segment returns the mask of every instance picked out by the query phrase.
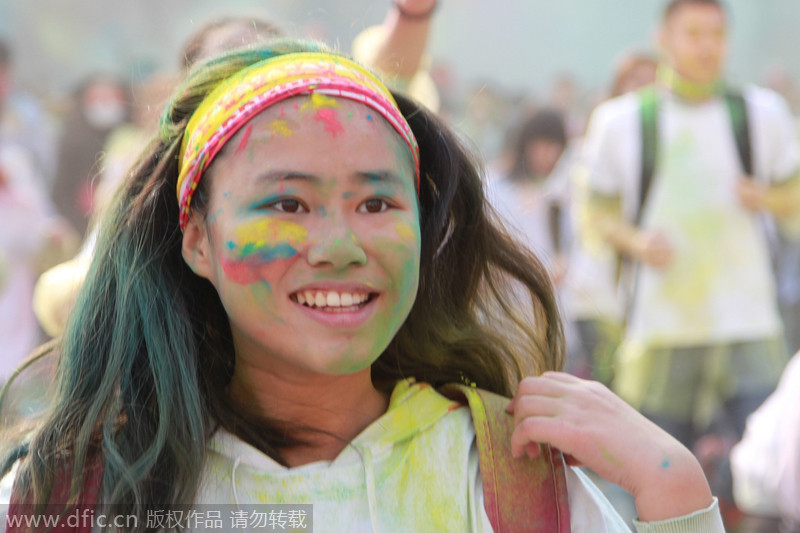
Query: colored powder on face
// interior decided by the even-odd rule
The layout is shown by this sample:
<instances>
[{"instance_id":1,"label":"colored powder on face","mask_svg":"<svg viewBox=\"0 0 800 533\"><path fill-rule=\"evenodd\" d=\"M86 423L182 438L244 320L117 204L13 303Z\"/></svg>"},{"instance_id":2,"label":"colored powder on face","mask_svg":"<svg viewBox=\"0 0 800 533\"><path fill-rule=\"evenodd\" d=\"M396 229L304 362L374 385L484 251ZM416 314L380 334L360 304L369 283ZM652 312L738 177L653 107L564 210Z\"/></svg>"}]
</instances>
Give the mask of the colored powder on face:
<instances>
[{"instance_id":1,"label":"colored powder on face","mask_svg":"<svg viewBox=\"0 0 800 533\"><path fill-rule=\"evenodd\" d=\"M348 192L350 191L342 193L342 198L344 199L348 199L354 196L356 194L353 192Z\"/></svg>"},{"instance_id":2,"label":"colored powder on face","mask_svg":"<svg viewBox=\"0 0 800 533\"><path fill-rule=\"evenodd\" d=\"M324 94L314 93L300 109L303 113L309 109L318 110L324 108L339 108L340 106L339 102L333 98L325 95Z\"/></svg>"},{"instance_id":3,"label":"colored powder on face","mask_svg":"<svg viewBox=\"0 0 800 533\"><path fill-rule=\"evenodd\" d=\"M245 285L269 283L276 281L280 275L297 256L295 250L287 251L292 257L285 259L273 259L269 262L265 263L253 258L246 260L237 261L223 258L221 262L222 270L228 278L233 282L241 285Z\"/></svg>"},{"instance_id":4,"label":"colored powder on face","mask_svg":"<svg viewBox=\"0 0 800 533\"><path fill-rule=\"evenodd\" d=\"M670 460L665 458L662 463L661 466L661 467L665 469L670 467Z\"/></svg>"},{"instance_id":5,"label":"colored powder on face","mask_svg":"<svg viewBox=\"0 0 800 533\"><path fill-rule=\"evenodd\" d=\"M253 126L252 124L249 124L245 130L242 138L240 141L235 153L238 154L247 148Z\"/></svg>"},{"instance_id":6,"label":"colored powder on face","mask_svg":"<svg viewBox=\"0 0 800 533\"><path fill-rule=\"evenodd\" d=\"M273 219L262 219L238 227L235 231L234 247L239 250L240 256L255 253L261 254L262 251L286 244L293 248L298 248L304 244L308 235L307 229L301 224Z\"/></svg>"},{"instance_id":7,"label":"colored powder on face","mask_svg":"<svg viewBox=\"0 0 800 533\"><path fill-rule=\"evenodd\" d=\"M269 124L270 131L275 134L284 137L288 137L292 135L292 130L286 120L276 120Z\"/></svg>"},{"instance_id":8,"label":"colored powder on face","mask_svg":"<svg viewBox=\"0 0 800 533\"><path fill-rule=\"evenodd\" d=\"M326 131L330 133L335 137L339 134L344 132L344 128L339 121L334 110L330 109L319 109L314 116L314 120L322 122Z\"/></svg>"},{"instance_id":9,"label":"colored powder on face","mask_svg":"<svg viewBox=\"0 0 800 533\"><path fill-rule=\"evenodd\" d=\"M366 117L369 122L374 122L374 120L371 114L367 114Z\"/></svg>"},{"instance_id":10,"label":"colored powder on face","mask_svg":"<svg viewBox=\"0 0 800 533\"><path fill-rule=\"evenodd\" d=\"M397 233L402 239L410 241L416 239L416 233L410 225L405 223L401 223L394 226Z\"/></svg>"},{"instance_id":11,"label":"colored powder on face","mask_svg":"<svg viewBox=\"0 0 800 533\"><path fill-rule=\"evenodd\" d=\"M261 281L270 281L286 266L286 262L293 260L306 241L308 233L305 227L295 223L271 219L264 219L240 226L234 231L234 239L226 243L232 259L222 259L223 272L233 281L242 284L248 284Z\"/></svg>"}]
</instances>

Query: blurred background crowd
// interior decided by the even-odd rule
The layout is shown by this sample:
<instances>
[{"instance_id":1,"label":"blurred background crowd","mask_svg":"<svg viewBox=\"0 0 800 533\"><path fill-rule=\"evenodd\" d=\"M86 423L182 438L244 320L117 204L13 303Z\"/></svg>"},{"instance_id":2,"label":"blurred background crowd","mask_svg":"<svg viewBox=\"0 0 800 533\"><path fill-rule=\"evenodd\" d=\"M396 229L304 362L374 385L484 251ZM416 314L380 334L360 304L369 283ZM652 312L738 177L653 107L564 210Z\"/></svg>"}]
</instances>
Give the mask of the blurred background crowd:
<instances>
[{"instance_id":1,"label":"blurred background crowd","mask_svg":"<svg viewBox=\"0 0 800 533\"><path fill-rule=\"evenodd\" d=\"M32 349L60 332L91 253L93 220L157 126L159 113L181 73L213 46L222 47L276 34L316 38L350 51L367 62L381 38L380 25L391 8L390 2L314 0L228 0L223 7L209 0L112 0L4 0L0 5L0 385ZM630 350L631 289L624 287L626 263L619 260L628 243L598 249L581 233L592 224L583 208L604 185L590 167L604 164L590 150L611 131L592 131L592 113L600 104L655 82L662 55L656 36L666 2L661 0L565 1L509 0L501 3L472 0L440 0L431 17L425 51L413 76L402 73L397 85L443 116L485 163L487 192L497 211L549 267L567 320L568 371L612 385L620 366L620 344ZM759 85L780 94L796 145L800 111L800 34L796 30L800 6L795 0L730 0L727 4L728 52L724 78L736 86ZM779 518L766 506L740 509L733 504L728 463L730 451L745 431L742 426L729 433L714 430L682 438L701 457L724 504L729 526L754 531L778 527ZM763 227L783 329L781 353L794 354L800 347L800 246L767 219ZM632 518L631 500L613 487L604 487L621 512ZM35 409L38 387L21 388L19 410ZM629 254L637 260L658 267L659 258ZM589 188L580 188L581 168L588 169ZM763 514L767 521L759 525L743 516ZM656 254L659 236L650 235ZM626 228L613 226L616 236ZM705 427L714 428L710 414Z\"/></svg>"}]
</instances>

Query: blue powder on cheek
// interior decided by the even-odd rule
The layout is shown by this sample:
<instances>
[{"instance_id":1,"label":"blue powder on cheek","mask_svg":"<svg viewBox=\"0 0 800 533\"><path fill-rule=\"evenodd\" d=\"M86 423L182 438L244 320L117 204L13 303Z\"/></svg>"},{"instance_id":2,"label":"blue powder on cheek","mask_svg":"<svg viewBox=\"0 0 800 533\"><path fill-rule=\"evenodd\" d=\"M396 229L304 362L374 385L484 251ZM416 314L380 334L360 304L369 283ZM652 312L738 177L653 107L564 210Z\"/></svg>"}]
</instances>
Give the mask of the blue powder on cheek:
<instances>
[{"instance_id":1,"label":"blue powder on cheek","mask_svg":"<svg viewBox=\"0 0 800 533\"><path fill-rule=\"evenodd\" d=\"M367 114L366 117L368 121L373 122L373 118L371 114Z\"/></svg>"},{"instance_id":2,"label":"blue powder on cheek","mask_svg":"<svg viewBox=\"0 0 800 533\"><path fill-rule=\"evenodd\" d=\"M249 243L242 248L239 255L243 257L252 256L257 257L266 262L282 259L288 259L293 257L297 254L297 250L287 243L283 243L272 246L266 246ZM229 242L229 247L233 244Z\"/></svg>"}]
</instances>

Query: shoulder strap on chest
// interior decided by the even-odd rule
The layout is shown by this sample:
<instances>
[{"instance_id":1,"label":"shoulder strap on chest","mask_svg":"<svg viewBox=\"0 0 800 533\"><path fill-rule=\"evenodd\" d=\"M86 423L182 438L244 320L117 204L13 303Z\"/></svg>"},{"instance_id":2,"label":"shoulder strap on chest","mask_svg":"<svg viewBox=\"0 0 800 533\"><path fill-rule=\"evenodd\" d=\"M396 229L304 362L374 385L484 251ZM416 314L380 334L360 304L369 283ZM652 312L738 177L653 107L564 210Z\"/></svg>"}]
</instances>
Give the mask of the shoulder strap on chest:
<instances>
[{"instance_id":1,"label":"shoulder strap on chest","mask_svg":"<svg viewBox=\"0 0 800 533\"><path fill-rule=\"evenodd\" d=\"M658 93L655 87L651 85L640 89L638 93L640 108L641 138L641 166L639 199L636 217L637 226L640 221L644 207L650 188L655 169L658 152Z\"/></svg>"},{"instance_id":2,"label":"shoulder strap on chest","mask_svg":"<svg viewBox=\"0 0 800 533\"><path fill-rule=\"evenodd\" d=\"M651 85L638 90L642 146L641 155L640 193L636 218L637 225L641 220L641 216L651 185L656 165L658 154L659 95L655 86ZM729 115L738 155L742 169L746 177L753 178L753 161L748 112L745 98L740 91L730 89L725 92L724 97Z\"/></svg>"},{"instance_id":3,"label":"shoulder strap on chest","mask_svg":"<svg viewBox=\"0 0 800 533\"><path fill-rule=\"evenodd\" d=\"M752 150L750 136L749 120L746 102L744 96L740 91L728 90L725 94L725 98L731 121L740 162L745 175L752 179L753 171Z\"/></svg>"},{"instance_id":4,"label":"shoulder strap on chest","mask_svg":"<svg viewBox=\"0 0 800 533\"><path fill-rule=\"evenodd\" d=\"M562 453L542 444L542 453L535 461L527 458L513 459L511 452L511 435L514 429L513 416L506 412L509 399L487 391L462 385L452 384L440 389L441 394L469 405L475 429L483 488L485 509L495 532L570 533L570 524L564 460Z\"/></svg>"}]
</instances>

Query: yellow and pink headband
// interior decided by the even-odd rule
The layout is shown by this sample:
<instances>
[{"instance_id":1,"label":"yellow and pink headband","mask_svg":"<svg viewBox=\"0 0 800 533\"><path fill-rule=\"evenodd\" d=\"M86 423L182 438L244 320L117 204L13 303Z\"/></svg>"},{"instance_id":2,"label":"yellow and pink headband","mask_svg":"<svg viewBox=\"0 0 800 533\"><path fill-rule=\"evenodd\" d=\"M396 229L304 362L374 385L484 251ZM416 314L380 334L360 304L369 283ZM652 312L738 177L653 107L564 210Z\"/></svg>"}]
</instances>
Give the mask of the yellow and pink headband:
<instances>
[{"instance_id":1,"label":"yellow and pink headband","mask_svg":"<svg viewBox=\"0 0 800 533\"><path fill-rule=\"evenodd\" d=\"M267 59L246 68L221 84L202 101L188 122L181 147L182 158L179 164L177 190L180 212L180 228L184 229L189 219L191 199L203 174L219 151L241 127L266 108L293 96L319 94L349 99L365 104L380 114L405 141L412 153L415 169L417 190L419 190L419 151L416 139L391 94L379 79L363 67L346 58L326 53L306 52L287 54Z\"/></svg>"}]
</instances>

